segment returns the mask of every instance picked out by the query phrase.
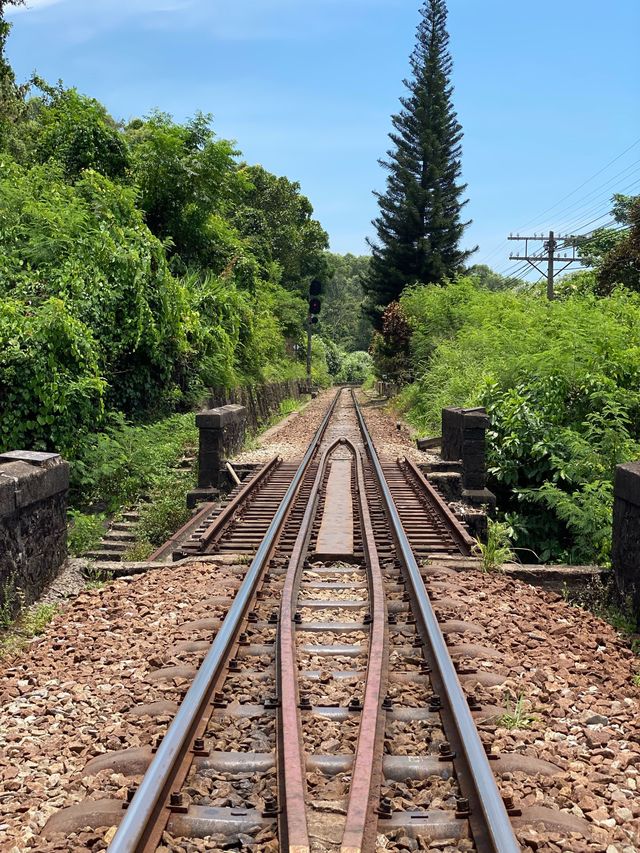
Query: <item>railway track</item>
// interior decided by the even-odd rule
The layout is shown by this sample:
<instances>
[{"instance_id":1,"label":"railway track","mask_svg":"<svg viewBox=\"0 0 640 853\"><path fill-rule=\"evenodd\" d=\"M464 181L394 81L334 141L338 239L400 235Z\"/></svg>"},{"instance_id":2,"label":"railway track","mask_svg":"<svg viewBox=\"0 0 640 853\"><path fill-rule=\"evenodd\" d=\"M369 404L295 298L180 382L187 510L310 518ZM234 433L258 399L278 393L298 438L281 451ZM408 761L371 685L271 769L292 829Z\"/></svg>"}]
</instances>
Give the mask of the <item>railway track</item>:
<instances>
[{"instance_id":1,"label":"railway track","mask_svg":"<svg viewBox=\"0 0 640 853\"><path fill-rule=\"evenodd\" d=\"M380 463L353 393L339 391L299 466L273 459L237 490L220 512L207 505L181 534L179 555L246 554L234 597L210 599L212 618L182 625L191 636L170 651L190 657L192 663L155 672L154 678L190 677L192 682L163 738L156 745L97 756L85 770L89 775L108 769L143 781L129 789L127 804L111 799L80 803L51 817L44 833L72 832L85 825L119 826L109 848L114 853L168 849L224 849L237 838L242 849L306 851L362 851L406 849L406 838L422 850L439 841L441 850L519 851L514 829L533 820L554 829L580 830L564 813L541 808L527 817L500 794L493 771L518 768L518 761L492 755L477 726L497 712L480 706L462 687L482 674L453 664L466 653L448 645L447 636L473 628L460 621L439 621L433 606L446 609L446 600L438 594L438 581L448 570L424 565L471 553L472 538L411 462ZM169 554L179 540L175 536L158 554ZM530 773L545 772L544 762L532 762ZM162 713L167 708L145 708L140 713Z\"/></svg>"}]
</instances>

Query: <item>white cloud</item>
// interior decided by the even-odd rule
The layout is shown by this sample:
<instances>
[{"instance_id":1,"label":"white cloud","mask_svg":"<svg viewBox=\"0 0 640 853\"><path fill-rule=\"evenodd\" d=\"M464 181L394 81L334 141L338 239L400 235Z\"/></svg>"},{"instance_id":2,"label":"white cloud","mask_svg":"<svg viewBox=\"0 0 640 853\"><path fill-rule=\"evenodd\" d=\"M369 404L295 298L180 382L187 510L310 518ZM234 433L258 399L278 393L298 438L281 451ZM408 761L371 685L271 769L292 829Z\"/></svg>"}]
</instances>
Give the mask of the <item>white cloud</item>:
<instances>
[{"instance_id":1,"label":"white cloud","mask_svg":"<svg viewBox=\"0 0 640 853\"><path fill-rule=\"evenodd\" d=\"M4 11L8 16L23 13L58 4L66 0L27 0L26 5L22 6L9 7Z\"/></svg>"}]
</instances>

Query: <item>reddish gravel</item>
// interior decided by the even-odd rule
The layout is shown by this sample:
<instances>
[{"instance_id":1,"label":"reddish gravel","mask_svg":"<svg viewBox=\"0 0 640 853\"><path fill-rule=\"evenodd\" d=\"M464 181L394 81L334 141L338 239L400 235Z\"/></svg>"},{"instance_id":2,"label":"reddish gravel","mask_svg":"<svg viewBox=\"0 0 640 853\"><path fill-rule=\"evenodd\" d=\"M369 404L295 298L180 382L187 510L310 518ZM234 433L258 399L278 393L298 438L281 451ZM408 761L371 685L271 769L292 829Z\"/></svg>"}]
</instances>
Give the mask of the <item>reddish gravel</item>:
<instances>
[{"instance_id":1,"label":"reddish gravel","mask_svg":"<svg viewBox=\"0 0 640 853\"><path fill-rule=\"evenodd\" d=\"M500 782L504 794L513 794L518 805L560 807L592 823L595 834L590 846L575 838L556 845L539 843L548 833L526 830L519 837L534 850L605 851L609 853L635 853L640 847L640 689L631 682L640 667L640 660L627 648L611 626L587 612L564 602L560 597L501 575L466 572L447 574L430 582L433 594L447 599L437 606L444 616L457 617L481 627L480 633L449 634L450 643L473 643L498 649L505 657L482 663L482 657L468 661L479 669L504 673L508 678L502 686L472 688L481 701L515 708L515 702L522 696L522 709L531 720L528 728L487 727L484 737L499 752L515 752L543 759L563 768L561 776L532 778L520 772L504 773Z\"/></svg>"},{"instance_id":2,"label":"reddish gravel","mask_svg":"<svg viewBox=\"0 0 640 853\"><path fill-rule=\"evenodd\" d=\"M419 451L416 446L416 431L404 422L398 414L379 401L372 398L363 391L359 390L355 393L361 406L365 420L378 454L384 459L394 459L398 457L407 457L417 464L431 462L436 460L440 457L435 453L426 451Z\"/></svg>"},{"instance_id":3,"label":"reddish gravel","mask_svg":"<svg viewBox=\"0 0 640 853\"><path fill-rule=\"evenodd\" d=\"M203 602L204 597L231 594L238 579L232 568L201 559L178 567L162 568L131 579L114 581L102 589L83 592L56 617L42 637L14 658L0 661L2 676L0 722L0 799L2 803L0 850L10 853L54 849L105 849L104 832L93 833L66 846L50 845L37 836L51 813L101 791L104 795L123 798L129 780L108 772L81 780L80 773L93 755L152 742L157 733L165 731L169 718L131 717L126 714L133 706L162 699L179 700L184 679L151 684L146 678L152 669L179 661L165 654L172 644L183 636L179 624L204 616L216 616L215 609ZM208 639L205 631L194 639Z\"/></svg>"},{"instance_id":4,"label":"reddish gravel","mask_svg":"<svg viewBox=\"0 0 640 853\"><path fill-rule=\"evenodd\" d=\"M235 457L233 461L240 463L256 463L269 461L275 455L279 455L289 461L302 458L311 440L335 395L335 389L330 389L322 392L316 398L311 400L302 410L285 419L282 423L271 428L258 438L258 445L257 449L242 452Z\"/></svg>"}]
</instances>

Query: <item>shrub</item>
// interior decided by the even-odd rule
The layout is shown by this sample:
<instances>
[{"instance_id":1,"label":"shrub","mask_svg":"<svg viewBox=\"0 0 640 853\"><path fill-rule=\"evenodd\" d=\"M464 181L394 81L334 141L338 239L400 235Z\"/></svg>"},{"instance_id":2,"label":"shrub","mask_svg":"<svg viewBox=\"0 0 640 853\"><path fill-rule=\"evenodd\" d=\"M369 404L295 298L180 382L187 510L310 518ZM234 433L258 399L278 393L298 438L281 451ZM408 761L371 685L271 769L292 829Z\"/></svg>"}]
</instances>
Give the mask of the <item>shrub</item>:
<instances>
[{"instance_id":1,"label":"shrub","mask_svg":"<svg viewBox=\"0 0 640 853\"><path fill-rule=\"evenodd\" d=\"M535 294L484 291L468 278L444 287L411 288L401 301L412 328L412 355L417 381L404 392L403 401L414 424L429 430L438 429L443 407L486 405L493 423L489 436L489 455L492 484L514 530L516 546L534 550L543 561L550 559L607 563L609 549L614 465L637 457L640 450L640 296L619 291L604 299L581 293L552 303Z\"/></svg>"}]
</instances>

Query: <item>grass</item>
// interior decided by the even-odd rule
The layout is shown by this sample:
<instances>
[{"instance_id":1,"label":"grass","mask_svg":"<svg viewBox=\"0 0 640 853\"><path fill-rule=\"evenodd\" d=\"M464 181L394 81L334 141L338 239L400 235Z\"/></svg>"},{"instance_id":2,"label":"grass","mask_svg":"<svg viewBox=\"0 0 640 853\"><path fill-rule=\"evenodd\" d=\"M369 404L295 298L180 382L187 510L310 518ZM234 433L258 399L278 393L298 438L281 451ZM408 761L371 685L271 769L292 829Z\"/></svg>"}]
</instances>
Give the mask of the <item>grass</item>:
<instances>
[{"instance_id":1,"label":"grass","mask_svg":"<svg viewBox=\"0 0 640 853\"><path fill-rule=\"evenodd\" d=\"M632 684L635 686L640 687L640 672L639 672L632 677Z\"/></svg>"},{"instance_id":2,"label":"grass","mask_svg":"<svg viewBox=\"0 0 640 853\"><path fill-rule=\"evenodd\" d=\"M4 631L0 637L0 658L17 653L25 647L30 640L43 634L46 628L56 615L59 609L58 604L38 604L24 610L13 623L9 625L3 624Z\"/></svg>"},{"instance_id":3,"label":"grass","mask_svg":"<svg viewBox=\"0 0 640 853\"><path fill-rule=\"evenodd\" d=\"M506 695L506 712L498 718L498 725L508 730L527 729L531 727L533 723L537 721L537 717L530 713L525 708L525 700L521 693L512 707L512 701L510 696Z\"/></svg>"},{"instance_id":4,"label":"grass","mask_svg":"<svg viewBox=\"0 0 640 853\"><path fill-rule=\"evenodd\" d=\"M99 544L106 528L105 522L106 516L102 514L85 514L78 510L70 510L68 514L70 522L68 529L68 551L73 556L79 556L96 548Z\"/></svg>"},{"instance_id":5,"label":"grass","mask_svg":"<svg viewBox=\"0 0 640 853\"><path fill-rule=\"evenodd\" d=\"M511 546L511 529L508 524L492 519L488 519L487 542L483 543L478 540L476 546L481 558L482 570L486 572L499 570L501 566L514 561L514 552Z\"/></svg>"}]
</instances>

